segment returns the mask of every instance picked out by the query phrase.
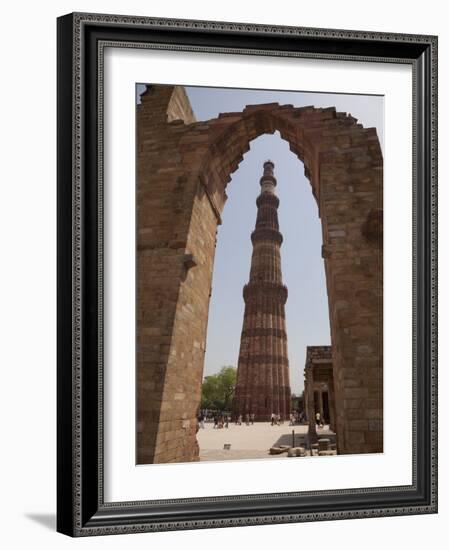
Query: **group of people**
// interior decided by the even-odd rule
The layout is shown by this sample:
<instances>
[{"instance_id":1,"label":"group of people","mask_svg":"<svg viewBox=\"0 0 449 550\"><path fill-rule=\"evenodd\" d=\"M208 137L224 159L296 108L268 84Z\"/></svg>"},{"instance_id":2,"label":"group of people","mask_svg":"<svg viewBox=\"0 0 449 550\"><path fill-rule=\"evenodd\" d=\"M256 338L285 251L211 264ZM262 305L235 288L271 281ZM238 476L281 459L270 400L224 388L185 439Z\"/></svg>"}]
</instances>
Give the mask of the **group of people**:
<instances>
[{"instance_id":1,"label":"group of people","mask_svg":"<svg viewBox=\"0 0 449 550\"><path fill-rule=\"evenodd\" d=\"M213 420L214 424L213 428L215 429L228 428L231 421L231 416L227 414L224 414L220 415L214 415Z\"/></svg>"},{"instance_id":2,"label":"group of people","mask_svg":"<svg viewBox=\"0 0 449 550\"><path fill-rule=\"evenodd\" d=\"M283 420L280 414L271 413L271 426L278 425L278 426L282 424L283 424Z\"/></svg>"},{"instance_id":3,"label":"group of people","mask_svg":"<svg viewBox=\"0 0 449 550\"><path fill-rule=\"evenodd\" d=\"M204 411L200 410L197 416L198 425L199 429L205 429L205 422L213 422L213 428L215 429L228 428L230 423L232 422L232 417L230 413L217 411ZM234 424L237 426L244 424L248 426L255 423L255 413L246 413L245 415L239 414L234 417ZM281 419L280 415L272 415L272 426L273 424L273 416L276 416L276 422L281 424Z\"/></svg>"},{"instance_id":4,"label":"group of people","mask_svg":"<svg viewBox=\"0 0 449 550\"><path fill-rule=\"evenodd\" d=\"M304 411L295 411L289 414L289 426L300 425L307 423L307 417ZM283 420L280 414L271 413L271 426L283 424Z\"/></svg>"},{"instance_id":5,"label":"group of people","mask_svg":"<svg viewBox=\"0 0 449 550\"><path fill-rule=\"evenodd\" d=\"M226 412L209 411L199 411L197 418L199 428L204 430L206 421L213 422L213 428L215 429L228 428L232 420L231 414ZM296 411L289 414L289 426L300 425L307 423L307 417L304 411L300 412ZM245 415L239 414L235 416L234 421L235 425L242 425L244 421L247 426L255 424L255 413L246 413ZM270 421L271 426L280 425L285 422L280 414L271 413ZM317 412L315 416L315 422L318 427L324 427L324 422L319 412Z\"/></svg>"},{"instance_id":6,"label":"group of people","mask_svg":"<svg viewBox=\"0 0 449 550\"><path fill-rule=\"evenodd\" d=\"M253 425L255 420L255 414L253 413L248 413L246 414L245 415L245 423L248 427L248 425ZM235 425L242 425L243 420L243 416L244 415L240 414L236 417L235 421Z\"/></svg>"},{"instance_id":7,"label":"group of people","mask_svg":"<svg viewBox=\"0 0 449 550\"><path fill-rule=\"evenodd\" d=\"M294 411L294 412L290 414L290 420L289 424L290 426L297 425L302 425L306 423L307 421L307 417L304 411Z\"/></svg>"},{"instance_id":8,"label":"group of people","mask_svg":"<svg viewBox=\"0 0 449 550\"><path fill-rule=\"evenodd\" d=\"M213 415L214 429L228 428L230 423L232 422L232 418L230 414L225 413L223 414L217 414ZM247 413L245 416L245 424L248 426L254 424L255 418L255 414ZM243 421L243 416L244 415L240 414L235 417L234 421L235 425L242 425ZM202 426L200 421L200 427L205 427L204 426L204 420Z\"/></svg>"},{"instance_id":9,"label":"group of people","mask_svg":"<svg viewBox=\"0 0 449 550\"><path fill-rule=\"evenodd\" d=\"M200 411L197 417L198 423L198 427L204 430L206 421L211 422L213 421L213 428L215 429L228 428L231 421L231 415L227 413L219 412L204 411Z\"/></svg>"}]
</instances>

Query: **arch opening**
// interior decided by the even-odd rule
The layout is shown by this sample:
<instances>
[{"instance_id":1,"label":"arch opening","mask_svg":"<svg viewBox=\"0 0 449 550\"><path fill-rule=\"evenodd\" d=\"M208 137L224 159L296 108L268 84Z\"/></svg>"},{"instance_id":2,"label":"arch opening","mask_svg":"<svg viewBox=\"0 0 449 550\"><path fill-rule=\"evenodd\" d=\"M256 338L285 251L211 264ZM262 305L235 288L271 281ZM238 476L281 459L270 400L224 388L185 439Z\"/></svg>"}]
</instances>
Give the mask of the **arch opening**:
<instances>
[{"instance_id":1,"label":"arch opening","mask_svg":"<svg viewBox=\"0 0 449 550\"><path fill-rule=\"evenodd\" d=\"M251 234L254 229L257 213L256 198L260 191L259 179L262 173L262 166L268 154L274 162L277 182L276 191L280 204L278 212L280 230L283 236L281 251L282 276L288 291L286 314L290 384L292 393L299 396L304 390L303 372L308 344L330 345L329 311L322 254L322 229L315 200L312 196L309 183L304 175L304 166L290 150L287 143L276 130L272 135L263 134L253 140L241 163L233 174L227 188L228 198L222 214L222 224L218 228L207 332L204 377L217 373L222 366L229 365L237 366L244 313L242 290L249 278L252 252ZM268 409L268 397L263 406Z\"/></svg>"}]
</instances>

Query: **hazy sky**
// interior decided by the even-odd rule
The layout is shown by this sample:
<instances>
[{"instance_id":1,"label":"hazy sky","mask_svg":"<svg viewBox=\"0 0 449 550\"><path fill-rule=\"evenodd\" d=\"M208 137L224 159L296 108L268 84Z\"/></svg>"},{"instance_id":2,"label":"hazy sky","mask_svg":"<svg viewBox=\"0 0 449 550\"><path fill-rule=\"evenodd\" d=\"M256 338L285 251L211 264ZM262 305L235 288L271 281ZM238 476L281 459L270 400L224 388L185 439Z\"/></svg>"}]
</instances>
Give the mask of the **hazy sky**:
<instances>
[{"instance_id":1,"label":"hazy sky","mask_svg":"<svg viewBox=\"0 0 449 550\"><path fill-rule=\"evenodd\" d=\"M244 308L242 293L243 287L248 281L252 250L250 235L254 228L257 210L255 202L260 190L259 180L262 174L264 162L269 159L275 163L274 173L277 179L277 194L280 200L278 213L281 232L284 238L281 253L283 278L289 292L286 307L286 321L292 393L302 392L306 345L330 345L329 319L323 260L321 256L322 235L316 202L312 195L310 183L304 176L304 165L289 149L288 143L277 132L272 135L264 135L251 142L250 146L227 188L228 197L222 217L223 224L219 227L214 268L207 337L204 376L215 373L224 365L237 365ZM319 107L335 106L337 110L352 114L366 127L376 127L382 146L383 142L383 97L354 95L191 87L185 87L198 121L217 117L221 112L240 111L248 104L270 103L291 104L297 107L312 105Z\"/></svg>"}]
</instances>

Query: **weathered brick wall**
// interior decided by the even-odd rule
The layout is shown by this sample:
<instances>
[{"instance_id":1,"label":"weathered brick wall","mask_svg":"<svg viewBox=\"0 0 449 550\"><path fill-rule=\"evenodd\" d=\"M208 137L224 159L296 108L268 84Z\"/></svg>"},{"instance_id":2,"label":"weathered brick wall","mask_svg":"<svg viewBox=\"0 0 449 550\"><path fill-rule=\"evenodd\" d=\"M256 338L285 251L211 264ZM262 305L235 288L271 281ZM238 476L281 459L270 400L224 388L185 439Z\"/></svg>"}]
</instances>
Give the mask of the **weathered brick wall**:
<instances>
[{"instance_id":1,"label":"weathered brick wall","mask_svg":"<svg viewBox=\"0 0 449 550\"><path fill-rule=\"evenodd\" d=\"M138 463L195 460L198 454L195 432L195 416L200 393L216 230L226 199L226 186L253 138L277 129L303 163L318 205L323 229L323 246L330 311L339 451L345 453L382 452L382 157L375 129L365 129L351 117L334 109L297 108L275 104L250 106L240 113L228 113L210 121L195 123L186 97L181 88L170 86L152 86L138 108L138 348L137 356L138 382Z\"/></svg>"},{"instance_id":2,"label":"weathered brick wall","mask_svg":"<svg viewBox=\"0 0 449 550\"><path fill-rule=\"evenodd\" d=\"M192 121L190 104L182 106L181 99L185 94L172 87L153 86L142 97L142 103L138 106L137 243L137 381L137 463L143 463L193 460L198 453L196 441L196 410L199 393L191 389L201 384L201 372L196 363L202 364L203 345L204 337L193 335L193 324L184 325L187 308L183 286L189 283L191 264L188 247L188 236L191 223L193 202L197 200L198 180L191 177L179 151L180 138L187 132L184 122L173 117L186 115L188 123ZM211 241L215 238L215 227L205 233ZM200 346L192 348L193 343ZM194 406L191 401L196 399Z\"/></svg>"},{"instance_id":3,"label":"weathered brick wall","mask_svg":"<svg viewBox=\"0 0 449 550\"><path fill-rule=\"evenodd\" d=\"M345 453L372 452L381 452L383 448L383 333L382 311L383 303L383 252L380 228L367 238L365 227L372 214L382 208L382 164L376 135L360 136L356 134L351 137L350 147L323 157L321 165L321 195L323 230L326 237L323 251L330 308L330 321L334 360L334 378L336 398L338 449Z\"/></svg>"}]
</instances>

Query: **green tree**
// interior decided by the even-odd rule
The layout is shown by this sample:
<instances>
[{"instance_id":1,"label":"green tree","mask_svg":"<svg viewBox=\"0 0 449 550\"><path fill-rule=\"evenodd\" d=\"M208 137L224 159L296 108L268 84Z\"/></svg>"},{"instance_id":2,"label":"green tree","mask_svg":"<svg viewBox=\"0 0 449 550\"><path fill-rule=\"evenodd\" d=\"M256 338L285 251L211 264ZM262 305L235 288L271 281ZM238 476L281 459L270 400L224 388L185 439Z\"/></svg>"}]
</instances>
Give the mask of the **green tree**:
<instances>
[{"instance_id":1,"label":"green tree","mask_svg":"<svg viewBox=\"0 0 449 550\"><path fill-rule=\"evenodd\" d=\"M236 368L232 366L223 366L217 374L206 376L202 385L201 404L201 408L224 410L230 410L231 408L236 382Z\"/></svg>"}]
</instances>

